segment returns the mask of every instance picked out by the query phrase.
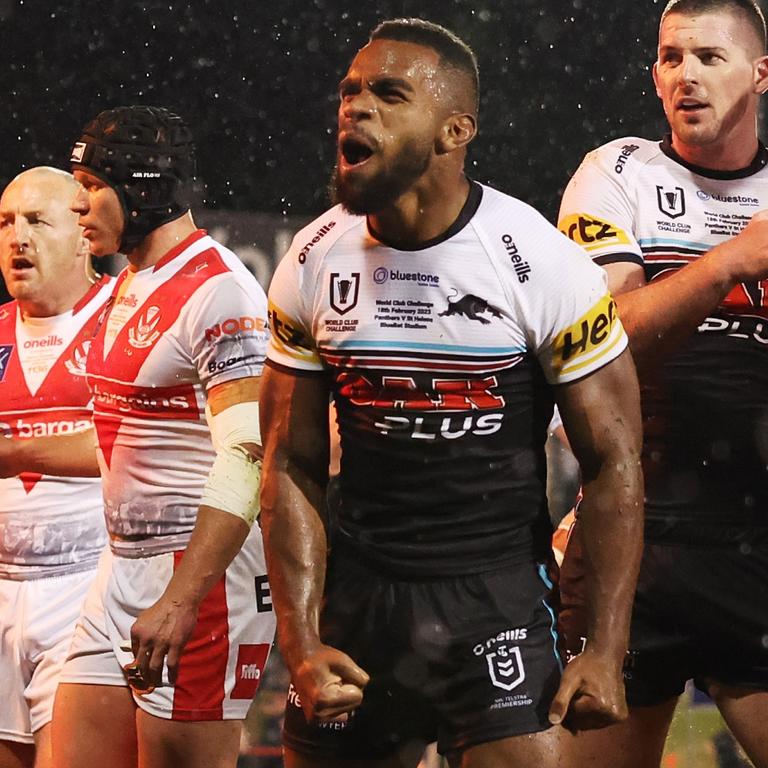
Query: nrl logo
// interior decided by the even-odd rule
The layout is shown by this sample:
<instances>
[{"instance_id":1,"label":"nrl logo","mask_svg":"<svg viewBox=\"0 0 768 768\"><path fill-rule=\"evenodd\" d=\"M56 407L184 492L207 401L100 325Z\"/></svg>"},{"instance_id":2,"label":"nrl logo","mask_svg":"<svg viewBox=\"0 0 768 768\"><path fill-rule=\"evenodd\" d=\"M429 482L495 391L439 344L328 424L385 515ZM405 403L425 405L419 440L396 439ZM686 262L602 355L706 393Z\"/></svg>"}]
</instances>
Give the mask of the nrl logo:
<instances>
[{"instance_id":1,"label":"nrl logo","mask_svg":"<svg viewBox=\"0 0 768 768\"><path fill-rule=\"evenodd\" d=\"M356 306L358 300L360 279L360 272L353 273L348 277L342 277L339 272L330 274L330 305L335 312L340 315L344 315Z\"/></svg>"},{"instance_id":2,"label":"nrl logo","mask_svg":"<svg viewBox=\"0 0 768 768\"><path fill-rule=\"evenodd\" d=\"M140 316L137 324L129 330L129 343L136 348L145 348L150 346L158 339L161 334L156 328L160 320L160 308L155 305L151 306Z\"/></svg>"},{"instance_id":3,"label":"nrl logo","mask_svg":"<svg viewBox=\"0 0 768 768\"><path fill-rule=\"evenodd\" d=\"M669 189L657 184L657 202L660 211L670 218L675 219L685 214L686 210L684 191L683 188L679 186Z\"/></svg>"},{"instance_id":4,"label":"nrl logo","mask_svg":"<svg viewBox=\"0 0 768 768\"><path fill-rule=\"evenodd\" d=\"M65 362L65 366L69 373L74 376L86 376L86 362L91 341L87 340L75 348L71 357Z\"/></svg>"},{"instance_id":5,"label":"nrl logo","mask_svg":"<svg viewBox=\"0 0 768 768\"><path fill-rule=\"evenodd\" d=\"M486 655L490 678L493 685L507 691L511 691L522 683L525 679L525 671L519 646L511 647L503 646Z\"/></svg>"}]
</instances>

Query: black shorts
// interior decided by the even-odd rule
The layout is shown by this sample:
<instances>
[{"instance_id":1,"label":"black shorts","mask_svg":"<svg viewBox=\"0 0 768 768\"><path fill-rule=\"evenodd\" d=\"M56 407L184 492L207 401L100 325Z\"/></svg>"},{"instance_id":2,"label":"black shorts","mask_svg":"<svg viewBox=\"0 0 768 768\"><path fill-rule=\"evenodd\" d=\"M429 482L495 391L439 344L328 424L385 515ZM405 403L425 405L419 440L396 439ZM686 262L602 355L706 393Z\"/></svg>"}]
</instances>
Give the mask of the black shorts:
<instances>
[{"instance_id":1,"label":"black shorts","mask_svg":"<svg viewBox=\"0 0 768 768\"><path fill-rule=\"evenodd\" d=\"M442 754L497 739L548 729L547 713L558 686L562 669L558 652L552 589L545 566L532 563L470 576L424 580L398 580L339 558L329 567L321 626L322 641L347 653L370 675L363 702L346 724L308 725L291 687L285 716L284 745L296 751L326 758L381 759L411 746L417 750L435 739Z\"/></svg>"},{"instance_id":2,"label":"black shorts","mask_svg":"<svg viewBox=\"0 0 768 768\"><path fill-rule=\"evenodd\" d=\"M693 679L702 690L706 690L705 680L711 679L724 684L768 691L768 552L765 547L687 545L646 542L632 616L630 644L624 675L628 703L633 706L651 706L682 694L687 680ZM560 581L562 608L559 623L569 656L581 651L586 629L583 590L583 567L578 523L570 539Z\"/></svg>"}]
</instances>

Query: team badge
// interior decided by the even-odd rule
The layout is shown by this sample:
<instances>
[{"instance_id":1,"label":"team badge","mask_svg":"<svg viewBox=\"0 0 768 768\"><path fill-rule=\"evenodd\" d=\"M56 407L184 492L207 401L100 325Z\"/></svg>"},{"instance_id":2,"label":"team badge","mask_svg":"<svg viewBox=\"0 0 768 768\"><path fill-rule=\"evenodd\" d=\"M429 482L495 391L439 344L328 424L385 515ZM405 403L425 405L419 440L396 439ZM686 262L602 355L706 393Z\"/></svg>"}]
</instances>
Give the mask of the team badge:
<instances>
[{"instance_id":1,"label":"team badge","mask_svg":"<svg viewBox=\"0 0 768 768\"><path fill-rule=\"evenodd\" d=\"M482 314L487 313L496 318L502 318L502 312L483 298L472 294L467 294L457 299L459 293L457 289L452 288L454 298L446 297L447 307L444 311L439 313L440 316L449 316L453 315L462 316L470 320L478 321L482 324L490 324L491 320L481 316Z\"/></svg>"},{"instance_id":2,"label":"team badge","mask_svg":"<svg viewBox=\"0 0 768 768\"><path fill-rule=\"evenodd\" d=\"M136 348L145 348L151 346L159 337L161 333L155 329L160 321L161 316L159 307L152 305L140 316L136 325L129 330L129 343Z\"/></svg>"},{"instance_id":3,"label":"team badge","mask_svg":"<svg viewBox=\"0 0 768 768\"><path fill-rule=\"evenodd\" d=\"M488 669L491 681L494 686L510 692L525 680L525 671L519 646L501 646L486 654Z\"/></svg>"},{"instance_id":4,"label":"team badge","mask_svg":"<svg viewBox=\"0 0 768 768\"><path fill-rule=\"evenodd\" d=\"M13 349L14 345L9 344L7 345L0 345L0 381L1 383L4 379Z\"/></svg>"},{"instance_id":5,"label":"team badge","mask_svg":"<svg viewBox=\"0 0 768 768\"><path fill-rule=\"evenodd\" d=\"M679 186L669 189L657 184L657 199L659 210L670 218L675 219L685 214L686 209L684 192L683 188Z\"/></svg>"},{"instance_id":6,"label":"team badge","mask_svg":"<svg viewBox=\"0 0 768 768\"><path fill-rule=\"evenodd\" d=\"M353 309L357 304L359 292L360 276L360 272L355 272L347 277L343 277L338 273L331 273L330 278L330 305L337 314L343 315Z\"/></svg>"},{"instance_id":7,"label":"team badge","mask_svg":"<svg viewBox=\"0 0 768 768\"><path fill-rule=\"evenodd\" d=\"M77 345L74 350L71 357L65 362L65 366L71 375L76 376L86 376L86 362L89 349L91 344L91 340L86 340L81 344Z\"/></svg>"}]
</instances>

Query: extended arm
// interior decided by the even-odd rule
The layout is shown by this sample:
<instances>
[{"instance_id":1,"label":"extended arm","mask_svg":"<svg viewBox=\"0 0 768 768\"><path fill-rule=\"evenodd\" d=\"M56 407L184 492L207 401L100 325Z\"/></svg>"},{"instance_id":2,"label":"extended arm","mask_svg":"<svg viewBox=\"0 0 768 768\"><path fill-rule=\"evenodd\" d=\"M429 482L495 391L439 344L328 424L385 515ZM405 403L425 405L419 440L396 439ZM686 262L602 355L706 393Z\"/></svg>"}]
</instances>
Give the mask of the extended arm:
<instances>
[{"instance_id":1,"label":"extended arm","mask_svg":"<svg viewBox=\"0 0 768 768\"><path fill-rule=\"evenodd\" d=\"M261 456L259 437L258 412L253 408L247 411L253 414L254 424L243 424L243 435L253 435L252 439L243 439L236 444L242 448L240 464L222 464L223 471L233 473L228 480L238 492L231 502L234 512L202 503L189 544L161 598L152 606L140 614L131 631L132 646L144 680L156 685L160 682L163 660L166 656L171 682L175 680L181 652L195 626L199 605L240 550L250 530L249 518L257 512L259 460ZM246 403L255 405L258 401L260 380L254 376L216 385L208 392L208 404L213 419L229 408ZM209 480L209 487L216 471L215 465Z\"/></svg>"},{"instance_id":2,"label":"extended arm","mask_svg":"<svg viewBox=\"0 0 768 768\"><path fill-rule=\"evenodd\" d=\"M609 287L615 298L618 312L629 338L633 356L640 370L651 368L677 349L697 328L739 282L759 281L768 277L768 210L755 215L747 226L738 236L715 247L699 258L666 277L646 285L641 266L627 263L610 264L605 266L609 279Z\"/></svg>"},{"instance_id":3,"label":"extended arm","mask_svg":"<svg viewBox=\"0 0 768 768\"><path fill-rule=\"evenodd\" d=\"M623 690L622 666L628 643L629 624L642 547L643 515L643 485L640 461L641 427L638 384L631 356L626 350L617 359L583 379L557 388L556 396L565 427L582 472L583 496L579 511L586 569L588 620L588 638L585 651L567 666L560 688L551 709L551 720L561 722L568 708L568 724L577 728L597 727L627 716Z\"/></svg>"},{"instance_id":4,"label":"extended arm","mask_svg":"<svg viewBox=\"0 0 768 768\"><path fill-rule=\"evenodd\" d=\"M316 376L296 376L268 368L265 374L262 395L262 423L265 440L264 478L262 494L262 522L272 597L276 612L281 649L308 718L331 719L342 716L360 704L367 676L346 654L322 644L319 632L319 615L325 580L327 547L324 513L329 461L328 416L328 391L324 381Z\"/></svg>"},{"instance_id":5,"label":"extended arm","mask_svg":"<svg viewBox=\"0 0 768 768\"><path fill-rule=\"evenodd\" d=\"M97 477L100 473L96 452L96 444L93 427L81 432L62 436L0 439L0 477L12 477L24 472L33 472L55 476L84 477Z\"/></svg>"}]
</instances>

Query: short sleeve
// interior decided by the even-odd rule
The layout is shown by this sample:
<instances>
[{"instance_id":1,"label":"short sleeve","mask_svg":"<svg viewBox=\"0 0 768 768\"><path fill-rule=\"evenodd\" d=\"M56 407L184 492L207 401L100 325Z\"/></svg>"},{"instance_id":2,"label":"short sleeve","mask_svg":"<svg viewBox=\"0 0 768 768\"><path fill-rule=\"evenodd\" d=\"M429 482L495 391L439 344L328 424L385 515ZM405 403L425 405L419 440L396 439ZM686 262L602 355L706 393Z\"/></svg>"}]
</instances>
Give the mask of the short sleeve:
<instances>
[{"instance_id":1,"label":"short sleeve","mask_svg":"<svg viewBox=\"0 0 768 768\"><path fill-rule=\"evenodd\" d=\"M572 240L585 249L592 259L600 265L619 262L631 262L643 265L642 251L634 235L635 207L631 199L628 178L632 172L632 154L640 148L634 144L629 143L624 145L610 144L588 154L568 184L562 199L558 223L558 228Z\"/></svg>"},{"instance_id":2,"label":"short sleeve","mask_svg":"<svg viewBox=\"0 0 768 768\"><path fill-rule=\"evenodd\" d=\"M591 261L585 252L539 215L529 215L524 232L517 240L522 254L530 254L531 270L525 283L515 288L516 302L529 347L536 356L549 383L555 385L577 380L586 376L612 361L626 348L628 340L616 312L615 304L608 290L605 271Z\"/></svg>"},{"instance_id":3,"label":"short sleeve","mask_svg":"<svg viewBox=\"0 0 768 768\"><path fill-rule=\"evenodd\" d=\"M215 385L229 381L262 374L265 361L269 333L267 319L267 303L264 291L250 273L244 270L236 272L230 271L211 280L201 291L186 320L190 343L190 354L200 380L206 390Z\"/></svg>"},{"instance_id":4,"label":"short sleeve","mask_svg":"<svg viewBox=\"0 0 768 768\"><path fill-rule=\"evenodd\" d=\"M312 332L312 318L306 307L311 305L311 295L306 295L311 287L311 280L307 277L307 265L301 264L291 248L280 262L271 282L269 292L269 313L271 336L267 354L270 364L289 369L296 373L311 373L323 371L323 367Z\"/></svg>"}]
</instances>

